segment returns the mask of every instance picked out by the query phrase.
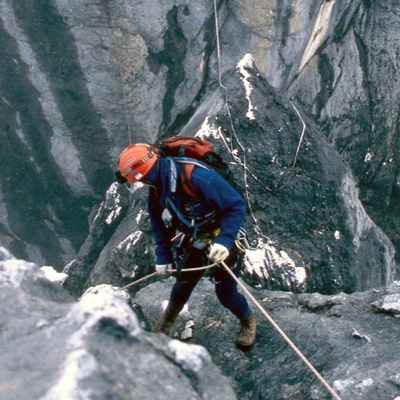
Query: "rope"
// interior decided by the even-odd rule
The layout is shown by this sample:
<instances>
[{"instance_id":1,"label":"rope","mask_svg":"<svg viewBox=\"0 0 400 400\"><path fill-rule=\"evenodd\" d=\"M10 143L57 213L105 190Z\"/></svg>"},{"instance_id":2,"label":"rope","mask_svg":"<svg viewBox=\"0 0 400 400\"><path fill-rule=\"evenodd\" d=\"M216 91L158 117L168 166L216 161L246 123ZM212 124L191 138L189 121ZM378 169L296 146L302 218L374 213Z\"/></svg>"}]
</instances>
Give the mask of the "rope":
<instances>
[{"instance_id":1,"label":"rope","mask_svg":"<svg viewBox=\"0 0 400 400\"><path fill-rule=\"evenodd\" d=\"M123 290L124 290L131 287L136 285L140 283L158 275L157 272L155 272L151 274L141 278L127 285L120 288L118 289Z\"/></svg>"},{"instance_id":2,"label":"rope","mask_svg":"<svg viewBox=\"0 0 400 400\"><path fill-rule=\"evenodd\" d=\"M259 303L255 298L244 285L236 276L227 265L223 260L221 264L225 269L231 276L239 285L250 299L260 311L264 315L268 321L273 327L283 338L295 352L299 357L317 378L332 396L337 400L342 400L339 396L329 384L309 361L292 341L279 326L263 307Z\"/></svg>"},{"instance_id":3,"label":"rope","mask_svg":"<svg viewBox=\"0 0 400 400\"><path fill-rule=\"evenodd\" d=\"M305 133L306 125L298 110L290 100L290 102L300 120L301 120L303 127L292 166L292 173L285 184L277 189L268 188L265 184L261 182L257 176L251 172L247 166L246 151L244 147L241 143L235 131L228 100L228 90L222 83L221 55L220 48L219 30L217 6L216 0L214 0L214 6L218 67L218 73L219 85L225 92L225 103L232 131L237 142L243 153L243 161L232 148L229 148L226 138L223 134L221 129L219 130L225 146L232 157L243 168L246 197L251 214L255 225L255 231L265 237L259 227L250 202L249 187L247 179L247 172L267 190L271 192L280 190L286 186L289 182L296 164L299 152ZM340 397L291 340L236 276L223 260L221 264L231 276L239 285L268 321L283 338L333 397L337 400L341 400ZM127 121L129 137L129 142L131 145L131 127L126 106L127 103L125 86L123 82L122 67L120 60L118 59L119 70L123 93L125 110ZM126 289L158 275L157 272L151 274L137 280L126 286L119 288L122 290ZM185 269L181 272L199 271L211 268L219 263L215 263L204 267ZM115 26L109 1L108 4L110 11L110 15L114 36L116 39ZM178 272L174 268L168 272Z\"/></svg>"},{"instance_id":4,"label":"rope","mask_svg":"<svg viewBox=\"0 0 400 400\"><path fill-rule=\"evenodd\" d=\"M127 285L120 288L118 289L123 290L129 288L158 275L158 274L159 273L155 272L151 274L141 278ZM202 267L190 268L182 269L181 271L182 273L187 272L203 271L214 267L220 263L215 263ZM168 270L168 273L173 273L179 271L176 269L172 269Z\"/></svg>"},{"instance_id":5,"label":"rope","mask_svg":"<svg viewBox=\"0 0 400 400\"><path fill-rule=\"evenodd\" d=\"M328 392L332 395L335 400L342 400L339 396L329 384L316 369L293 342L279 326L264 308L260 304L233 272L223 260L222 262L217 262L206 266L195 268L190 268L182 270L182 272L187 272L204 270L212 268L219 264L222 265L235 281L242 289L249 298L266 318L273 327L282 337L322 384ZM156 271L127 285L118 289L124 290L140 283L158 275ZM176 268L168 271L171 272L177 272Z\"/></svg>"},{"instance_id":6,"label":"rope","mask_svg":"<svg viewBox=\"0 0 400 400\"><path fill-rule=\"evenodd\" d=\"M215 21L216 41L217 52L218 68L219 84L227 93L227 89L226 87L222 85L222 80L221 59L220 44L219 33L219 29L218 12L217 7L216 0L214 0L214 9Z\"/></svg>"},{"instance_id":7,"label":"rope","mask_svg":"<svg viewBox=\"0 0 400 400\"><path fill-rule=\"evenodd\" d=\"M254 225L254 229L256 233L270 241L268 237L263 234L261 228L259 227L257 219L254 214L250 199L248 179L248 174L268 192L275 192L283 189L288 185L294 173L294 169L297 163L298 156L306 129L306 125L301 115L293 103L289 100L290 104L294 109L298 117L302 123L302 130L292 166L292 170L285 184L275 189L270 188L261 181L247 166L246 154L246 150L240 141L235 130L228 99L228 88L222 84L222 69L220 44L218 12L216 0L214 0L215 30L216 34L216 43L218 67L218 76L219 86L225 91L225 97L224 101L232 133L242 152L243 156L243 160L239 157L238 152L233 149L232 140L230 147L222 129L219 128L218 131L227 150L234 161L240 165L243 169L244 174L243 178L245 189L246 200Z\"/></svg>"},{"instance_id":8,"label":"rope","mask_svg":"<svg viewBox=\"0 0 400 400\"><path fill-rule=\"evenodd\" d=\"M296 151L295 157L293 162L292 169L294 169L296 165L298 156L302 142L303 142L305 132L307 127L305 122L300 113L290 99L289 101L290 103L294 109L298 117L301 121L303 126L298 145Z\"/></svg>"},{"instance_id":9,"label":"rope","mask_svg":"<svg viewBox=\"0 0 400 400\"><path fill-rule=\"evenodd\" d=\"M235 153L232 147L232 142L230 149L226 138L221 129L218 130L220 135L227 150L233 159L243 168L244 174L243 178L245 190L246 199L251 216L253 220L255 230L258 235L260 234L269 240L270 239L263 235L261 229L258 224L257 219L254 214L250 200L249 187L247 180L247 175L248 171L258 181L260 180L248 169L246 159L246 152L237 135L234 127L228 100L228 89L222 84L222 69L220 45L219 30L219 24L217 4L216 0L214 0L215 29L216 35L216 41L218 68L218 77L219 85L225 92L225 100L224 98L225 105L229 119L231 128L236 140L242 151L243 155L243 161Z\"/></svg>"}]
</instances>

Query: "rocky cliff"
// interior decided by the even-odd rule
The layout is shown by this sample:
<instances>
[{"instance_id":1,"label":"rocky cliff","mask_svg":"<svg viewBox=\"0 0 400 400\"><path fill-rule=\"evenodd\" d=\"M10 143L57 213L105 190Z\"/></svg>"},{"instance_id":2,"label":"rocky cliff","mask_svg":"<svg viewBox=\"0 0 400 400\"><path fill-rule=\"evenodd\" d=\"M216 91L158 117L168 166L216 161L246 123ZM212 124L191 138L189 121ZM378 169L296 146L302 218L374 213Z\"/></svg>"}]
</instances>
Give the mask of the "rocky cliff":
<instances>
[{"instance_id":1,"label":"rocky cliff","mask_svg":"<svg viewBox=\"0 0 400 400\"><path fill-rule=\"evenodd\" d=\"M297 107L315 121L319 130L336 149L351 170L363 204L372 219L398 247L398 96L397 85L398 23L399 5L392 1L379 2L352 0L290 0L278 3L255 1L248 4L238 1L172 1L88 0L73 3L59 0L13 2L9 0L0 0L1 63L0 101L3 172L0 179L1 242L18 255L41 264L50 264L60 269L75 257L88 232L87 218L93 206L97 207L110 183L118 154L131 141L156 141L160 136L191 131L186 125L207 97L212 103L213 84L228 71L232 71L247 52L252 55L260 74L271 85L296 103ZM219 60L216 44L214 4L217 9L220 45ZM249 149L256 147L257 140L241 126Z\"/></svg>"},{"instance_id":2,"label":"rocky cliff","mask_svg":"<svg viewBox=\"0 0 400 400\"><path fill-rule=\"evenodd\" d=\"M1 351L0 398L16 400L104 399L188 399L236 399L235 394L226 377L221 374L204 347L188 345L177 340L169 341L165 336L148 334L143 330L134 311L134 305L126 292L105 285L90 289L77 303L54 281L55 270L50 277L36 265L15 259L1 249L0 273L1 299L1 314L0 321L2 329L0 345Z\"/></svg>"},{"instance_id":3,"label":"rocky cliff","mask_svg":"<svg viewBox=\"0 0 400 400\"><path fill-rule=\"evenodd\" d=\"M354 175L335 147L320 133L316 124L277 90L271 87L259 73L251 57L247 55L235 72L225 73L224 90L218 85L199 104L196 112L185 126L185 131L194 131L198 137L208 137L214 144L215 148L228 154L236 181L248 203L248 216L246 224L250 240L255 243L246 253L246 274L248 281L273 289L296 291L318 291L324 293L352 292L389 284L397 273L393 245L384 233L369 217L359 199L359 193ZM78 297L85 288L102 283L121 284L128 275L123 270L131 270L136 278L147 274L154 263L151 237L147 219L142 217L146 211L145 188L137 188L133 194L114 184L108 193L104 204L109 203L108 207L101 207L92 225L91 232L77 257L68 267L69 277L64 285ZM115 231L104 247L104 232L113 227ZM121 209L118 218L111 218L120 203ZM123 208L121 199L130 199ZM229 93L228 101L224 100L225 90ZM129 208L129 214L119 222Z\"/></svg>"},{"instance_id":4,"label":"rocky cliff","mask_svg":"<svg viewBox=\"0 0 400 400\"><path fill-rule=\"evenodd\" d=\"M242 279L343 399L391 399L399 396L398 326L399 220L398 41L400 5L391 0L376 2L368 0L203 1L65 0L23 1L0 0L0 123L2 171L0 175L0 243L17 257L0 247L1 339L2 361L0 392L15 399L25 399L27 386L32 399L86 398L110 399L150 398L305 399L322 400L330 397L260 314L257 344L248 354L233 348L237 323L216 301L211 283L203 279L174 330L175 339L191 340L196 346L149 333L169 292L173 279L147 281L126 291L115 289L153 272L154 248L146 212L146 189L112 183L117 156L127 144L140 141L152 142L176 133L208 138L229 163L249 209L245 225L250 239ZM39 267L47 264L65 272L63 288L49 281Z\"/></svg>"}]
</instances>

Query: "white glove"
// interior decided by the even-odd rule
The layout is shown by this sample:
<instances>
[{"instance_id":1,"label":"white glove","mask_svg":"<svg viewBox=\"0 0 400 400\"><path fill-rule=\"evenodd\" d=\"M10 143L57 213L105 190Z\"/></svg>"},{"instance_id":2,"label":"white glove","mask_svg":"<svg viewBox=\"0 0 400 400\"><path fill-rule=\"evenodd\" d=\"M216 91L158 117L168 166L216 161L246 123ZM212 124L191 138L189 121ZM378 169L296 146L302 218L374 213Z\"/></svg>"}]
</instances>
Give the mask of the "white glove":
<instances>
[{"instance_id":1,"label":"white glove","mask_svg":"<svg viewBox=\"0 0 400 400\"><path fill-rule=\"evenodd\" d=\"M169 264L155 265L155 269L157 274L160 275L166 275L170 273L170 270L172 270L172 265L170 262Z\"/></svg>"},{"instance_id":2,"label":"white glove","mask_svg":"<svg viewBox=\"0 0 400 400\"><path fill-rule=\"evenodd\" d=\"M216 262L220 262L224 260L228 257L229 253L229 251L225 246L218 243L214 243L211 247L208 256L212 261Z\"/></svg>"}]
</instances>

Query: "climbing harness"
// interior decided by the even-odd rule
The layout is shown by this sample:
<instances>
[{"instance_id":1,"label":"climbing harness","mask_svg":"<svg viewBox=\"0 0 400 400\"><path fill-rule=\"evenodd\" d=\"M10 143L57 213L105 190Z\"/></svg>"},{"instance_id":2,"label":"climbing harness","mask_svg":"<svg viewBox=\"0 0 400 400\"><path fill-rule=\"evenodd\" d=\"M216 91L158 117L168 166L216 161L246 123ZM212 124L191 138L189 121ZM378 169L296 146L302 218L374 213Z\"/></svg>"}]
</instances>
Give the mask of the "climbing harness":
<instances>
[{"instance_id":1,"label":"climbing harness","mask_svg":"<svg viewBox=\"0 0 400 400\"><path fill-rule=\"evenodd\" d=\"M202 216L188 218L178 209L170 197L165 199L166 207L162 214L162 218L166 227L170 228L173 226L180 232L170 240L176 254L176 279L179 280L184 266L194 250L194 249L203 250L210 244L210 240L219 234L219 228L216 226L218 222L216 218L216 212L214 211Z\"/></svg>"},{"instance_id":2,"label":"climbing harness","mask_svg":"<svg viewBox=\"0 0 400 400\"><path fill-rule=\"evenodd\" d=\"M244 285L236 276L231 270L227 264L223 261L220 263L236 282L242 289L259 310L266 318L273 327L284 339L300 358L311 371L323 385L332 396L337 400L342 400L339 396L329 384L315 368L311 363L298 348L279 326L264 308L260 304Z\"/></svg>"}]
</instances>

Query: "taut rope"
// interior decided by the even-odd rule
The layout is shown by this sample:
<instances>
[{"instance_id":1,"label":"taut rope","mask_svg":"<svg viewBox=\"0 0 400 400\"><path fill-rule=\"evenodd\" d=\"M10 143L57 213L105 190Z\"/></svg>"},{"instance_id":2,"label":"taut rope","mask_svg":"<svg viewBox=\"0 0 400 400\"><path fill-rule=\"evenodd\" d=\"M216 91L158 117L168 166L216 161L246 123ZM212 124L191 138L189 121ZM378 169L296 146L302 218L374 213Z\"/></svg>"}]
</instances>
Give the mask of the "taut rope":
<instances>
[{"instance_id":1,"label":"taut rope","mask_svg":"<svg viewBox=\"0 0 400 400\"><path fill-rule=\"evenodd\" d=\"M225 269L238 284L243 290L250 299L265 317L268 321L273 327L283 338L295 352L299 357L317 378L323 385L332 396L337 400L342 400L339 396L334 390L310 362L292 341L285 333L268 313L260 304L244 285L236 276L227 265L223 260L221 264Z\"/></svg>"}]
</instances>

